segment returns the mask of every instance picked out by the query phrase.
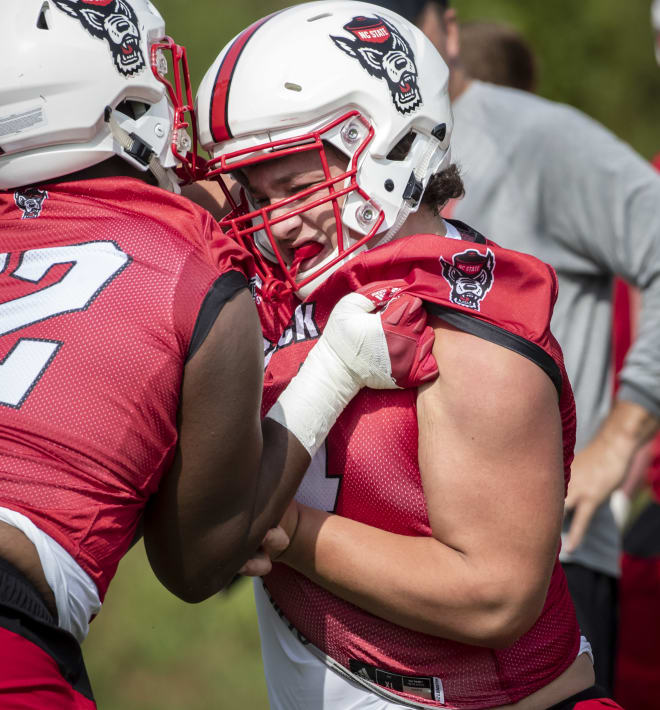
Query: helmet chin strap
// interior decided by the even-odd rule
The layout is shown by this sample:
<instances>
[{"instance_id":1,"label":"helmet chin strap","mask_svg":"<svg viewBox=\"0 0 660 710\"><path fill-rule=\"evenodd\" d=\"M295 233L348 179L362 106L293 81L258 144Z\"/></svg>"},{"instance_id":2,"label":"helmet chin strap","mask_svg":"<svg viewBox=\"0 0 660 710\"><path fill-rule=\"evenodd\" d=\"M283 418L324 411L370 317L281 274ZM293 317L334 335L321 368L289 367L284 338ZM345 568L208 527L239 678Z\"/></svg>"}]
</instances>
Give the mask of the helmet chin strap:
<instances>
[{"instance_id":1,"label":"helmet chin strap","mask_svg":"<svg viewBox=\"0 0 660 710\"><path fill-rule=\"evenodd\" d=\"M254 240L257 247L264 257L273 263L278 263L278 261L271 245L263 230L258 230L254 236Z\"/></svg>"},{"instance_id":2,"label":"helmet chin strap","mask_svg":"<svg viewBox=\"0 0 660 710\"><path fill-rule=\"evenodd\" d=\"M416 210L421 199L421 195L419 199L404 199L401 207L393 224L381 239L374 240L374 246L384 244L394 239L411 213ZM426 174L430 163L435 156L436 152L440 150L440 144L433 141L430 141L422 158L413 171L414 179L421 182Z\"/></svg>"},{"instance_id":3,"label":"helmet chin strap","mask_svg":"<svg viewBox=\"0 0 660 710\"><path fill-rule=\"evenodd\" d=\"M126 153L139 163L146 166L157 180L159 187L168 191L180 194L180 187L173 171L165 169L152 149L134 134L130 134L122 128L114 117L111 107L106 107L105 120L108 124L113 137Z\"/></svg>"}]
</instances>

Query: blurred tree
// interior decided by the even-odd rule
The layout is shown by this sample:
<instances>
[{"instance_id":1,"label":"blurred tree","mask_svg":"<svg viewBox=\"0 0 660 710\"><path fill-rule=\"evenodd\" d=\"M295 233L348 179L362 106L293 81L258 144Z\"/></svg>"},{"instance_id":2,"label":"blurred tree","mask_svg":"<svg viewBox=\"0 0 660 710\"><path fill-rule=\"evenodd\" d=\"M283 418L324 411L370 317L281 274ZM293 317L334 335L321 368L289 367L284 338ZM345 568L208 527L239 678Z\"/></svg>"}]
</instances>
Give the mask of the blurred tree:
<instances>
[{"instance_id":1,"label":"blurred tree","mask_svg":"<svg viewBox=\"0 0 660 710\"><path fill-rule=\"evenodd\" d=\"M525 0L453 0L461 19L481 19L506 21L521 31L538 54L540 74L539 93L551 99L571 104L585 111L632 145L645 157L651 157L660 147L660 73L654 61L652 34L650 24L650 0L623 2L619 0ZM195 0L191 3L180 0L155 0L166 20L169 33L188 47L193 82L196 87L206 69L226 42L252 21L292 3L280 3L269 0L245 0L239 4L215 0Z\"/></svg>"}]
</instances>

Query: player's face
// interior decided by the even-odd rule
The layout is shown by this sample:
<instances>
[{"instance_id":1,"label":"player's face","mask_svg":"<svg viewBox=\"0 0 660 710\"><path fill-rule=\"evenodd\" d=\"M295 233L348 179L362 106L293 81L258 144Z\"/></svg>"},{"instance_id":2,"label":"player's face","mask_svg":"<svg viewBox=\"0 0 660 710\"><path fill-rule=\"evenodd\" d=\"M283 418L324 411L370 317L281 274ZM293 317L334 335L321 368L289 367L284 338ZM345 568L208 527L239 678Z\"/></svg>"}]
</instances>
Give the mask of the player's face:
<instances>
[{"instance_id":1,"label":"player's face","mask_svg":"<svg viewBox=\"0 0 660 710\"><path fill-rule=\"evenodd\" d=\"M459 39L458 24L455 12L452 8L443 11L435 2L427 2L417 23L419 28L424 32L450 67L457 60L459 53Z\"/></svg>"},{"instance_id":2,"label":"player's face","mask_svg":"<svg viewBox=\"0 0 660 710\"><path fill-rule=\"evenodd\" d=\"M272 225L271 229L285 263L290 266L296 258L296 252L304 247L298 256L298 264L301 271L307 271L323 261L337 246L337 228L332 202L328 201ZM264 207L325 182L326 178L321 163L320 157L315 150L286 156L244 169L242 177L255 207ZM271 220L328 195L328 188L324 188L304 198L272 211L270 215ZM326 152L331 178L346 172L347 159L334 149L327 148ZM340 197L338 201L341 208L343 201Z\"/></svg>"}]
</instances>

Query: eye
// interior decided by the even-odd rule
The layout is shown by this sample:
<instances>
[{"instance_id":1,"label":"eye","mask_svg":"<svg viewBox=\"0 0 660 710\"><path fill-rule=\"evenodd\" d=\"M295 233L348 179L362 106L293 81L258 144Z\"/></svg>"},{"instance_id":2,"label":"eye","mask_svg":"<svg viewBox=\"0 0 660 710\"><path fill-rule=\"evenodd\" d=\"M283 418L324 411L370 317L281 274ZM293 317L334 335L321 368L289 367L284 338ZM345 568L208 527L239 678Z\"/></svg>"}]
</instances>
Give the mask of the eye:
<instances>
[{"instance_id":1,"label":"eye","mask_svg":"<svg viewBox=\"0 0 660 710\"><path fill-rule=\"evenodd\" d=\"M314 187L318 188L325 182L325 178L317 180L308 182L292 187L291 191L291 195L299 193ZM315 199L319 197L318 190L309 194L306 199Z\"/></svg>"},{"instance_id":2,"label":"eye","mask_svg":"<svg viewBox=\"0 0 660 710\"><path fill-rule=\"evenodd\" d=\"M270 200L266 197L262 195L255 195L254 193L250 193L250 201L255 208L262 208L270 206Z\"/></svg>"}]
</instances>

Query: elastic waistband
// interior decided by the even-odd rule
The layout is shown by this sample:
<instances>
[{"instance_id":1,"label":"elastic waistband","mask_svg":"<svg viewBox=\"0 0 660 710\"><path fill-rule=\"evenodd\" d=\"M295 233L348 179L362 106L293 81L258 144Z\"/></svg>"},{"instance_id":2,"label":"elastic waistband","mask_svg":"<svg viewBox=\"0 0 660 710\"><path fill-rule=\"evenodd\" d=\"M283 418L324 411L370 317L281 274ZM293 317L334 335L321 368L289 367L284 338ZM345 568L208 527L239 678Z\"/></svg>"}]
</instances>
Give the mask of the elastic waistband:
<instances>
[{"instance_id":1,"label":"elastic waistband","mask_svg":"<svg viewBox=\"0 0 660 710\"><path fill-rule=\"evenodd\" d=\"M36 588L22 572L5 559L0 557L0 605L26 615L51 626L57 625L43 598Z\"/></svg>"}]
</instances>

